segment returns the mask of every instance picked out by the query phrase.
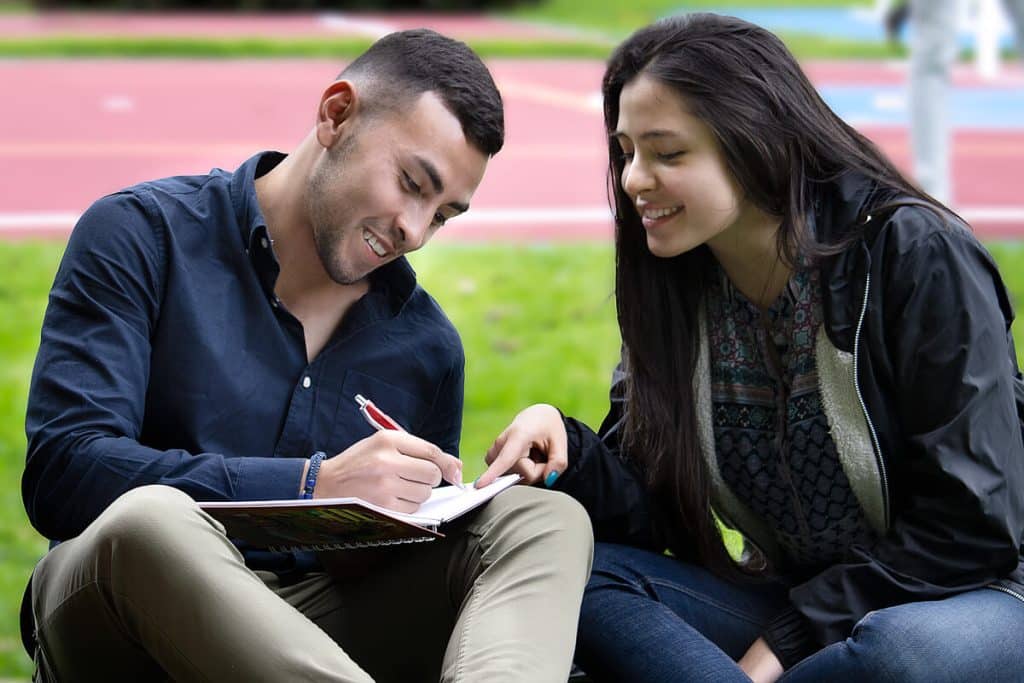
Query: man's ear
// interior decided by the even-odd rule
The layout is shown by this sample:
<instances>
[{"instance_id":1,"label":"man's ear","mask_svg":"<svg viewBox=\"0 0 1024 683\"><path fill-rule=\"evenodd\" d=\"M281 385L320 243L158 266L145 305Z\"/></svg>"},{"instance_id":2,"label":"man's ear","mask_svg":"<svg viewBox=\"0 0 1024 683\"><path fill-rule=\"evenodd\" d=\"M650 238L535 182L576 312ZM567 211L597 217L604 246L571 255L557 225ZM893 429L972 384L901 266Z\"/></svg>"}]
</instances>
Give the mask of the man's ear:
<instances>
[{"instance_id":1,"label":"man's ear","mask_svg":"<svg viewBox=\"0 0 1024 683\"><path fill-rule=\"evenodd\" d=\"M339 80L329 84L322 97L318 109L316 127L316 135L319 142L324 148L330 149L353 128L355 116L359 108L360 100L355 86L351 81Z\"/></svg>"}]
</instances>

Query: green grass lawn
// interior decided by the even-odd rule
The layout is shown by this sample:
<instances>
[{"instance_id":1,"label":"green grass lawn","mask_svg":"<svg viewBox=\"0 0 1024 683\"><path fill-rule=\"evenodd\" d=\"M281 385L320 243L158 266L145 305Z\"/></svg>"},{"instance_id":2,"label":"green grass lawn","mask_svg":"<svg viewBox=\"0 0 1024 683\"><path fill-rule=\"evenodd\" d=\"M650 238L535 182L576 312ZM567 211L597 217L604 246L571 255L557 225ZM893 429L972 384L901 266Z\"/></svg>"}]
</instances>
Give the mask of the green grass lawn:
<instances>
[{"instance_id":1,"label":"green grass lawn","mask_svg":"<svg viewBox=\"0 0 1024 683\"><path fill-rule=\"evenodd\" d=\"M434 245L411 258L423 286L435 296L461 332L467 357L466 398L462 450L469 478L481 472L479 459L495 437L519 409L536 402L555 402L566 412L596 423L607 407L607 384L618 353L618 333L615 318L612 250L604 245L522 247Z\"/></svg>"},{"instance_id":2,"label":"green grass lawn","mask_svg":"<svg viewBox=\"0 0 1024 683\"><path fill-rule=\"evenodd\" d=\"M634 30L658 18L683 9L712 9L728 11L728 7L869 5L865 0L689 0L638 0L629 3L607 0L580 2L573 0L541 0L537 2L521 2L497 14L511 18L585 29L577 41L469 39L470 45L486 58L513 57L547 57L606 58L612 46ZM96 36L55 35L29 38L0 38L0 57L104 57L273 58L277 57L350 58L363 52L370 43L369 39L347 36L325 38L178 36ZM880 59L905 56L905 49L884 43L843 40L813 35L783 33L783 37L796 56L801 59L842 58Z\"/></svg>"},{"instance_id":3,"label":"green grass lawn","mask_svg":"<svg viewBox=\"0 0 1024 683\"><path fill-rule=\"evenodd\" d=\"M20 481L25 452L24 419L28 383L39 338L39 331L47 296L63 246L58 244L0 244L0 271L5 275L0 281L0 357L4 360L0 374L0 616L0 678L28 674L30 664L23 652L18 631L17 614L25 581L32 566L45 549L46 543L30 528L21 502Z\"/></svg>"},{"instance_id":4,"label":"green grass lawn","mask_svg":"<svg viewBox=\"0 0 1024 683\"><path fill-rule=\"evenodd\" d=\"M539 246L468 246L435 244L412 259L423 284L439 300L462 333L467 355L466 406L463 446L467 477L482 472L482 455L494 437L521 407L536 401L551 402L594 425L603 417L609 374L619 352L614 316L612 251L609 245ZM28 678L31 665L21 651L16 616L25 579L46 545L29 527L20 500L20 479L25 449L23 423L27 388L47 293L64 245L53 243L0 243L0 341L0 354L4 359L0 394L0 615L0 678ZM1024 301L1024 244L990 244L1016 301ZM1020 340L1024 331L1019 322L1014 332Z\"/></svg>"},{"instance_id":5,"label":"green grass lawn","mask_svg":"<svg viewBox=\"0 0 1024 683\"><path fill-rule=\"evenodd\" d=\"M263 58L306 58L351 59L369 48L370 41L359 38L318 39L250 38L131 36L55 36L39 38L0 38L0 57L17 58ZM617 39L585 39L579 42L548 41L468 40L469 45L485 59L504 58L564 58L607 59ZM788 47L798 59L890 59L906 56L905 48L884 43L871 43L802 34L781 34ZM630 31L623 31L619 37L624 38Z\"/></svg>"}]
</instances>

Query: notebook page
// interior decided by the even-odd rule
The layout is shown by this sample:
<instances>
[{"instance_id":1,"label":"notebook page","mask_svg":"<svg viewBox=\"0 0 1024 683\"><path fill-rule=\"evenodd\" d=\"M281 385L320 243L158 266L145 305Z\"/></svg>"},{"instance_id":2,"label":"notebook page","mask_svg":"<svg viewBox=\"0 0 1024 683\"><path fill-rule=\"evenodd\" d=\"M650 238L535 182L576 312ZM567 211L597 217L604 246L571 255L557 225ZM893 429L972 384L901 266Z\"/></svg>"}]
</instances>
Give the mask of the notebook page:
<instances>
[{"instance_id":1,"label":"notebook page","mask_svg":"<svg viewBox=\"0 0 1024 683\"><path fill-rule=\"evenodd\" d=\"M500 477L487 487L480 489L473 488L472 483L467 483L467 489L460 489L454 486L441 487L434 490L431 496L413 515L395 515L413 522L422 524L428 520L435 520L439 523L453 519L480 505L503 490L515 484L520 479L519 475L511 474Z\"/></svg>"}]
</instances>

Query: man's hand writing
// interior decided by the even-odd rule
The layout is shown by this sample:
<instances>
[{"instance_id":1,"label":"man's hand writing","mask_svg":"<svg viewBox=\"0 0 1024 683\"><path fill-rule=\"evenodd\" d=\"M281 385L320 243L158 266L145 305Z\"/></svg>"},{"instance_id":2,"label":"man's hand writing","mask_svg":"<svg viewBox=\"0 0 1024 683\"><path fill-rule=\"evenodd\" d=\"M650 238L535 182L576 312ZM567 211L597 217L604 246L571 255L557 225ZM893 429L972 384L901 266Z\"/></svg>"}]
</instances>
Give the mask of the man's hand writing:
<instances>
[{"instance_id":1,"label":"man's hand writing","mask_svg":"<svg viewBox=\"0 0 1024 683\"><path fill-rule=\"evenodd\" d=\"M430 497L432 489L443 480L462 482L462 464L459 459L442 451L437 446L410 434L398 431L381 431L358 442L339 454L322 462L314 492L314 498L333 497L358 497L368 502L396 511L408 513L415 512L423 502Z\"/></svg>"}]
</instances>

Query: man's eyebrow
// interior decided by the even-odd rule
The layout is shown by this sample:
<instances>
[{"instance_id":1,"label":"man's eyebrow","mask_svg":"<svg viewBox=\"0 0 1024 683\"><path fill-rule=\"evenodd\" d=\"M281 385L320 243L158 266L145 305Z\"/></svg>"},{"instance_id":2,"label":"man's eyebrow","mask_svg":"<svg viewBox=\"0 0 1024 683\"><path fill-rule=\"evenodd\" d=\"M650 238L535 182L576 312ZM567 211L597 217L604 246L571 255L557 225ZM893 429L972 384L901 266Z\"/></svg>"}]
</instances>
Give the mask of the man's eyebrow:
<instances>
[{"instance_id":1,"label":"man's eyebrow","mask_svg":"<svg viewBox=\"0 0 1024 683\"><path fill-rule=\"evenodd\" d=\"M444 192L444 185L439 173L435 166L429 160L418 155L414 155L414 158L428 177L436 195ZM447 206L460 213L464 213L468 211L469 207L468 203L458 202L449 202Z\"/></svg>"},{"instance_id":2,"label":"man's eyebrow","mask_svg":"<svg viewBox=\"0 0 1024 683\"><path fill-rule=\"evenodd\" d=\"M414 155L414 158L424 172L430 180L435 194L441 194L444 190L444 185L437 169L430 161L418 155Z\"/></svg>"}]
</instances>

